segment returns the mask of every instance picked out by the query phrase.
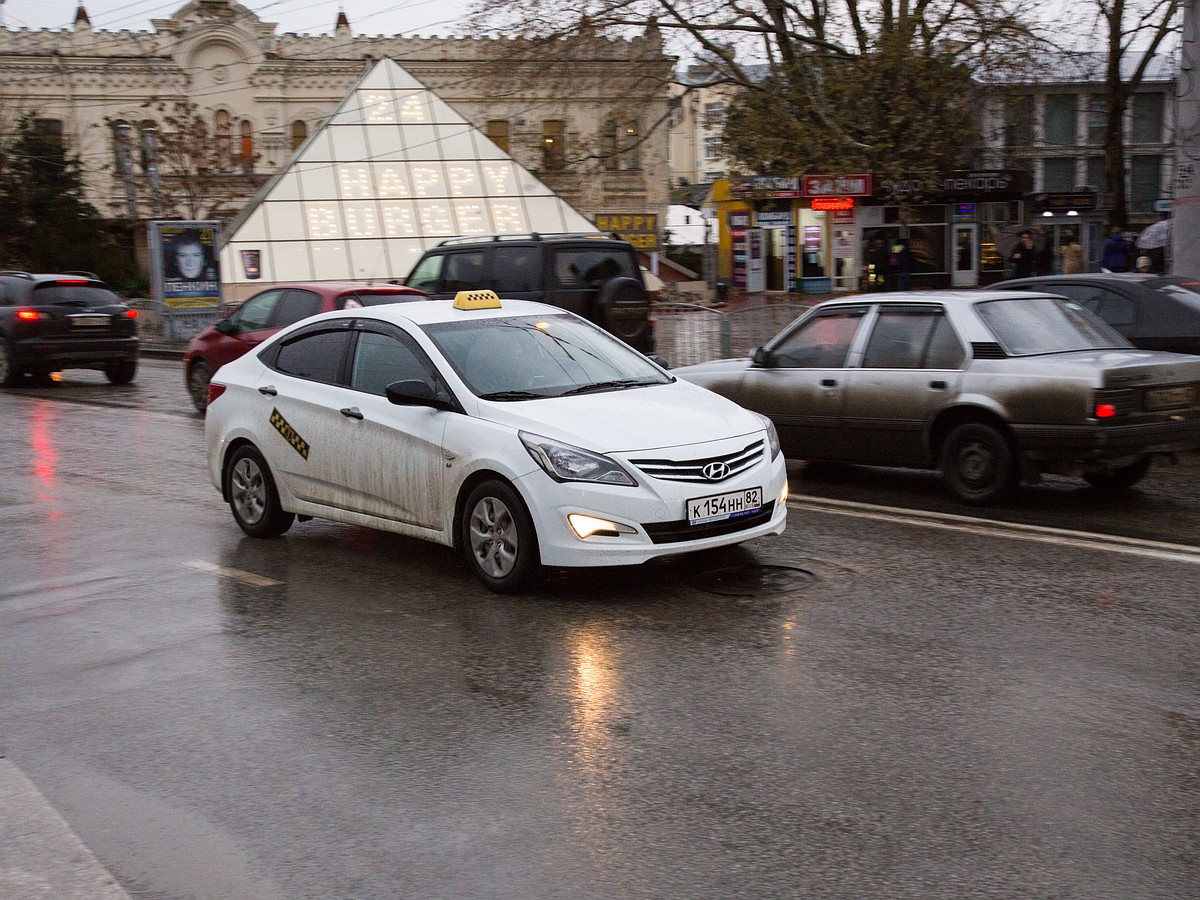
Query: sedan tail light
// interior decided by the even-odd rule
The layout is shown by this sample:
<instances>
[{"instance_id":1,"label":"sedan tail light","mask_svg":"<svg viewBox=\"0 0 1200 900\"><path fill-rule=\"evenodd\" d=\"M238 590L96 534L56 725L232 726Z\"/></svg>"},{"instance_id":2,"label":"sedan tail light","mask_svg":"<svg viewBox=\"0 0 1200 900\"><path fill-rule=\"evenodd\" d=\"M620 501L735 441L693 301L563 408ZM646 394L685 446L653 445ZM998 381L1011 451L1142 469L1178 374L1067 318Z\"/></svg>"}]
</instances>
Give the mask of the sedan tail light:
<instances>
[{"instance_id":1,"label":"sedan tail light","mask_svg":"<svg viewBox=\"0 0 1200 900\"><path fill-rule=\"evenodd\" d=\"M16 311L16 319L23 321L35 321L49 316L37 310L29 309L21 309Z\"/></svg>"},{"instance_id":2,"label":"sedan tail light","mask_svg":"<svg viewBox=\"0 0 1200 900\"><path fill-rule=\"evenodd\" d=\"M210 381L208 387L206 405L210 405L226 391L226 385Z\"/></svg>"},{"instance_id":3,"label":"sedan tail light","mask_svg":"<svg viewBox=\"0 0 1200 900\"><path fill-rule=\"evenodd\" d=\"M1139 411L1139 396L1137 390L1125 389L1112 389L1094 391L1089 417L1100 419L1109 419L1132 414Z\"/></svg>"},{"instance_id":4,"label":"sedan tail light","mask_svg":"<svg viewBox=\"0 0 1200 900\"><path fill-rule=\"evenodd\" d=\"M134 309L128 309L123 313L124 317L129 319L133 319L138 317L138 311Z\"/></svg>"}]
</instances>

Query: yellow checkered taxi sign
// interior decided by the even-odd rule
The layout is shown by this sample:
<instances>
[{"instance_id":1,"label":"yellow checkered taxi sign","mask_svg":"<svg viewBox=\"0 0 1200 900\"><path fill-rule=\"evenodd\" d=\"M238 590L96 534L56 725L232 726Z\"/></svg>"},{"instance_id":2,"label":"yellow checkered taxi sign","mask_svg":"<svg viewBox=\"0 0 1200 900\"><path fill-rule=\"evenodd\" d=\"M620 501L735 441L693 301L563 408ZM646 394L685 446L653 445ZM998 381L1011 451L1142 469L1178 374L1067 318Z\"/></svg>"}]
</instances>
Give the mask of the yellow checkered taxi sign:
<instances>
[{"instance_id":1,"label":"yellow checkered taxi sign","mask_svg":"<svg viewBox=\"0 0 1200 900\"><path fill-rule=\"evenodd\" d=\"M463 310L497 308L501 307L500 298L493 290L464 290L457 293L453 302L454 308Z\"/></svg>"}]
</instances>

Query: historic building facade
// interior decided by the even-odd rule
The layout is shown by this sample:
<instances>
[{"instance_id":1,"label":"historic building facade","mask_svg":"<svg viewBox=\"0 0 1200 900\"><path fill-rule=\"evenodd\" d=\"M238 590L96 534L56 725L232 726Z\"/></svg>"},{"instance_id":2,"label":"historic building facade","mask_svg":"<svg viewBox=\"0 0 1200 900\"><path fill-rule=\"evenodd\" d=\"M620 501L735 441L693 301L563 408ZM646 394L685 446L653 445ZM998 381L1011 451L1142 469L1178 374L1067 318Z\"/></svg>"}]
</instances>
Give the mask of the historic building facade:
<instances>
[{"instance_id":1,"label":"historic building facade","mask_svg":"<svg viewBox=\"0 0 1200 900\"><path fill-rule=\"evenodd\" d=\"M656 28L626 41L584 36L548 49L518 40L357 36L341 12L333 35L276 34L276 26L231 0L192 0L166 19L153 20L154 31L94 31L82 5L71 30L0 30L0 139L11 133L19 116L32 116L38 129L60 133L67 153L82 160L87 197L105 216L131 223L156 218L231 216L278 170L380 58L394 59L588 219L607 213L654 213L665 219L669 185L667 118L672 65ZM183 108L207 127L212 152L188 155L178 139Z\"/></svg>"}]
</instances>

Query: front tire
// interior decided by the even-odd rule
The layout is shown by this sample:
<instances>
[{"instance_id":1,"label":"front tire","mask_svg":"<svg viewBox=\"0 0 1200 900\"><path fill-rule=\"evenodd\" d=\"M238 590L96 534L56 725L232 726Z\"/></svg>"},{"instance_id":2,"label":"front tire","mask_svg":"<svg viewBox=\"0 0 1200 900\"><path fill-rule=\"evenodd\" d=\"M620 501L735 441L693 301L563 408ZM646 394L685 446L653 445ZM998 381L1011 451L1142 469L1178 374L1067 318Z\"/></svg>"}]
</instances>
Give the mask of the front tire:
<instances>
[{"instance_id":1,"label":"front tire","mask_svg":"<svg viewBox=\"0 0 1200 900\"><path fill-rule=\"evenodd\" d=\"M489 589L498 593L513 593L531 583L540 573L541 568L536 531L529 513L519 494L508 483L490 479L474 488L467 499L461 524L461 543L473 570Z\"/></svg>"},{"instance_id":2,"label":"front tire","mask_svg":"<svg viewBox=\"0 0 1200 900\"><path fill-rule=\"evenodd\" d=\"M245 533L253 537L268 538L280 536L290 528L295 518L293 513L285 512L280 505L278 493L267 464L259 452L251 445L243 445L232 453L226 465L225 476L231 511L236 522Z\"/></svg>"},{"instance_id":3,"label":"front tire","mask_svg":"<svg viewBox=\"0 0 1200 900\"><path fill-rule=\"evenodd\" d=\"M206 412L209 383L211 379L211 371L207 363L201 359L193 362L187 373L187 387L195 408L202 414Z\"/></svg>"},{"instance_id":4,"label":"front tire","mask_svg":"<svg viewBox=\"0 0 1200 900\"><path fill-rule=\"evenodd\" d=\"M133 379L137 370L137 359L124 359L117 362L111 363L106 366L104 371L109 382L115 385L122 385L130 383Z\"/></svg>"},{"instance_id":5,"label":"front tire","mask_svg":"<svg viewBox=\"0 0 1200 900\"><path fill-rule=\"evenodd\" d=\"M1094 488L1104 491L1117 491L1127 489L1141 481L1151 468L1152 456L1143 456L1134 462L1108 471L1085 473L1083 477Z\"/></svg>"},{"instance_id":6,"label":"front tire","mask_svg":"<svg viewBox=\"0 0 1200 900\"><path fill-rule=\"evenodd\" d=\"M941 469L946 482L951 491L960 502L970 505L993 505L1005 498L1014 490L1017 480L1016 458L1006 438L992 426L977 422L959 425L950 432L942 449Z\"/></svg>"}]
</instances>

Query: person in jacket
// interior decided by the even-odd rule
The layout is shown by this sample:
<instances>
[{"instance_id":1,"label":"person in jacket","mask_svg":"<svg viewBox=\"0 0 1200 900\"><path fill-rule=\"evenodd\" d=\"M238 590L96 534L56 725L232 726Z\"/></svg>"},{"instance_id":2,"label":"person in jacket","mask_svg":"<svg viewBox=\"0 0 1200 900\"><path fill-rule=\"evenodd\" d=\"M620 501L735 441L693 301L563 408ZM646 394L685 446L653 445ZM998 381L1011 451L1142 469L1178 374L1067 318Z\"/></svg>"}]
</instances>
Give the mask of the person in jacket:
<instances>
[{"instance_id":1,"label":"person in jacket","mask_svg":"<svg viewBox=\"0 0 1200 900\"><path fill-rule=\"evenodd\" d=\"M1073 235L1067 235L1062 240L1059 251L1060 261L1060 270L1062 274L1081 274L1083 270L1083 257L1082 248Z\"/></svg>"},{"instance_id":2,"label":"person in jacket","mask_svg":"<svg viewBox=\"0 0 1200 900\"><path fill-rule=\"evenodd\" d=\"M897 274L899 290L905 291L911 289L911 277L917 266L916 258L910 248L908 239L899 239L899 248L895 254L894 268Z\"/></svg>"},{"instance_id":3,"label":"person in jacket","mask_svg":"<svg viewBox=\"0 0 1200 900\"><path fill-rule=\"evenodd\" d=\"M1031 231L1025 230L1020 233L1018 242L1010 257L1010 262L1013 269L1013 277L1018 278L1033 277L1036 273L1037 253L1035 248Z\"/></svg>"},{"instance_id":4,"label":"person in jacket","mask_svg":"<svg viewBox=\"0 0 1200 900\"><path fill-rule=\"evenodd\" d=\"M1131 257L1132 249L1128 240L1119 226L1113 226L1103 246L1101 258L1101 267L1106 270L1119 273L1130 271L1132 261Z\"/></svg>"}]
</instances>

